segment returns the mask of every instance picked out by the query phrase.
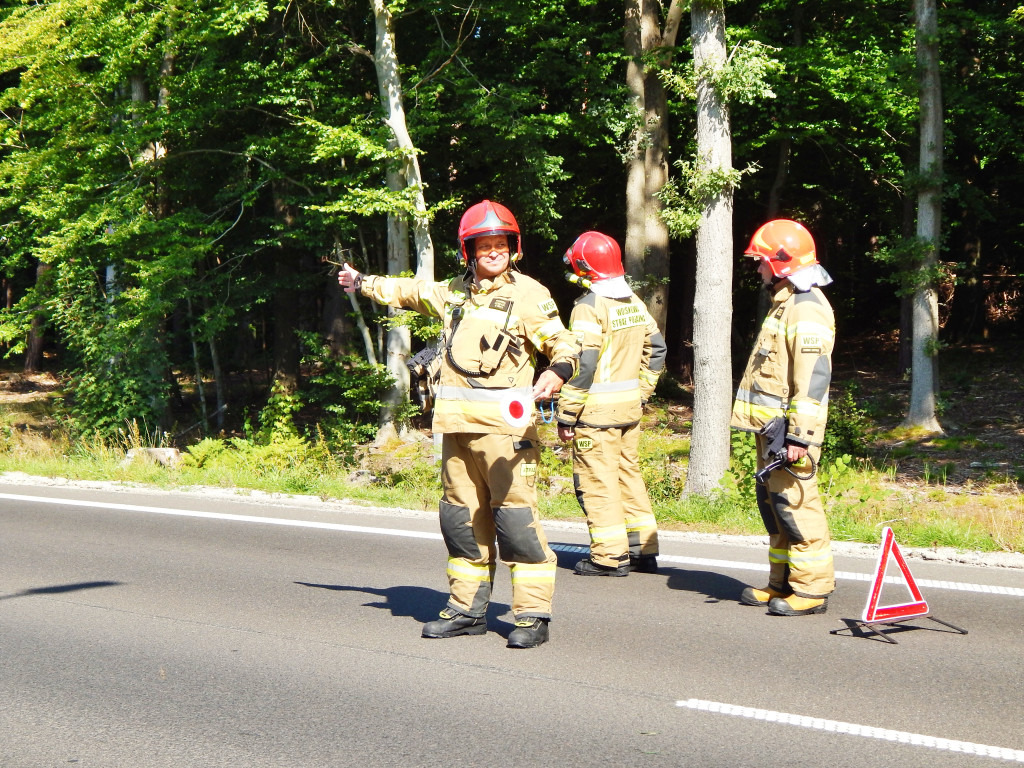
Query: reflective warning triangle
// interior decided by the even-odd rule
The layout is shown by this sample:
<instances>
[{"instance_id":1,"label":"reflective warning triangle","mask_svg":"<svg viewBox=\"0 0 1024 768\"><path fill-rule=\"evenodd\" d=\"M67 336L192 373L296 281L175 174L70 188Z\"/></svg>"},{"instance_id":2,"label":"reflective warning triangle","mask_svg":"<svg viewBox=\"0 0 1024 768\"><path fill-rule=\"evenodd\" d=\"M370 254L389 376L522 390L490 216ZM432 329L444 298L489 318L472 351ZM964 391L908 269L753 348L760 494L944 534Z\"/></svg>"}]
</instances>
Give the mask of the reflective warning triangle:
<instances>
[{"instance_id":1,"label":"reflective warning triangle","mask_svg":"<svg viewBox=\"0 0 1024 768\"><path fill-rule=\"evenodd\" d=\"M863 617L864 623L883 623L924 616L929 613L928 604L924 599L896 542L891 527L884 527L882 537L882 542L876 571L870 590ZM878 605L888 563L890 556L894 557L905 580L914 602L885 606Z\"/></svg>"}]
</instances>

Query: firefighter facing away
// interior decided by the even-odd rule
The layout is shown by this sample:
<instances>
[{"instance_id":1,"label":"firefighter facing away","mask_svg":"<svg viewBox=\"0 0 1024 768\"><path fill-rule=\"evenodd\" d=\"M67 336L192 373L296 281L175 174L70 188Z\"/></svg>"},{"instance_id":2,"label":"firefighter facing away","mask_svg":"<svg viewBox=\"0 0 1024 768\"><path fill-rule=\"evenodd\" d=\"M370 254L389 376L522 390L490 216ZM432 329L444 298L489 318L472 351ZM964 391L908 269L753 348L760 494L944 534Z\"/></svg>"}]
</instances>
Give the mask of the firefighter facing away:
<instances>
[{"instance_id":1,"label":"firefighter facing away","mask_svg":"<svg viewBox=\"0 0 1024 768\"><path fill-rule=\"evenodd\" d=\"M744 588L740 599L743 604L766 607L771 615L793 616L824 613L835 584L829 531L817 485L816 468L826 424L835 328L833 310L821 289L833 280L818 262L811 232L798 222L782 219L767 222L757 230L744 254L758 260L758 272L774 296L772 306L761 328L738 389L732 412L731 427L755 433L759 472L777 453L781 464L756 485L757 504L769 536L769 579L766 588Z\"/></svg>"},{"instance_id":2,"label":"firefighter facing away","mask_svg":"<svg viewBox=\"0 0 1024 768\"><path fill-rule=\"evenodd\" d=\"M440 526L448 552L449 600L438 619L423 625L423 638L442 638L487 633L487 612L498 557L510 567L515 625L507 640L510 648L532 648L548 640L557 560L539 523L535 485L540 448L534 417L534 399L549 399L576 373L579 347L560 319L547 288L513 268L522 256L520 230L512 213L505 206L486 200L469 208L459 222L458 241L465 274L448 282L434 283L418 279L363 275L346 263L338 276L346 292L356 291L380 304L409 309L442 320L440 376L434 400L433 431L442 435L442 498L440 502ZM551 363L534 381L536 352L542 353Z\"/></svg>"},{"instance_id":3,"label":"firefighter facing away","mask_svg":"<svg viewBox=\"0 0 1024 768\"><path fill-rule=\"evenodd\" d=\"M587 519L590 538L590 556L575 565L576 575L626 576L633 570L649 573L657 572L658 530L639 465L639 424L644 404L649 400L665 364L666 347L662 334L643 303L626 284L619 245L613 238L594 230L580 235L563 257L574 273L569 278L589 290L575 302L569 326L581 345L579 372L562 388L557 411L558 435L564 441L572 441L575 492Z\"/></svg>"}]
</instances>

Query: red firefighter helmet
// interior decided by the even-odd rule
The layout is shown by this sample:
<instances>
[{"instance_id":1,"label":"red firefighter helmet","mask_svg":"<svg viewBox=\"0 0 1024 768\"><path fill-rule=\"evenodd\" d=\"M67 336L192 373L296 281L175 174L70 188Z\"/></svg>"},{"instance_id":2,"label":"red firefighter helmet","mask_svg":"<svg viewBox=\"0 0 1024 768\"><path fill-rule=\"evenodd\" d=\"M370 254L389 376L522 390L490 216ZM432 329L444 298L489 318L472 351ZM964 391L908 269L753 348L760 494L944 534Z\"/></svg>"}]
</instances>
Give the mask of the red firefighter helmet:
<instances>
[{"instance_id":1,"label":"red firefighter helmet","mask_svg":"<svg viewBox=\"0 0 1024 768\"><path fill-rule=\"evenodd\" d=\"M522 255L520 232L518 225L513 215L504 205L487 200L470 207L463 215L460 221L458 232L461 259L464 264L476 254L467 250L467 241L477 237L492 235L505 235L509 238L510 262L518 261Z\"/></svg>"},{"instance_id":2,"label":"red firefighter helmet","mask_svg":"<svg viewBox=\"0 0 1024 768\"><path fill-rule=\"evenodd\" d=\"M589 231L580 235L563 257L564 262L570 267L577 276L593 281L622 277L624 273L620 247L614 239L598 231Z\"/></svg>"},{"instance_id":3,"label":"red firefighter helmet","mask_svg":"<svg viewBox=\"0 0 1024 768\"><path fill-rule=\"evenodd\" d=\"M817 263L815 244L810 232L800 223L786 219L775 219L761 226L754 234L744 254L761 260L768 263L773 275L778 278L784 278L804 268Z\"/></svg>"}]
</instances>

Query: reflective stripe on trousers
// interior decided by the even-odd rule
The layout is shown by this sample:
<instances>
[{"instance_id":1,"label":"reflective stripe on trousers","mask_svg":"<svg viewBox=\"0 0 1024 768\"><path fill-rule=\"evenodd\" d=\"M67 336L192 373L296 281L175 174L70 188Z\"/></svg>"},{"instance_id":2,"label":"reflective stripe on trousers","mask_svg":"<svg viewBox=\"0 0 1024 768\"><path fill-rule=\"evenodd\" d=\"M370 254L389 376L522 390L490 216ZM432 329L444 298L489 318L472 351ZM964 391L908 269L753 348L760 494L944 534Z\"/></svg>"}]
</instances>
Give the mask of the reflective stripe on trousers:
<instances>
[{"instance_id":1,"label":"reflective stripe on trousers","mask_svg":"<svg viewBox=\"0 0 1024 768\"><path fill-rule=\"evenodd\" d=\"M449 549L447 572L450 592L449 607L469 615L484 616L489 605L495 563L499 556L512 571L512 610L515 617L532 616L550 619L557 560L549 546L537 514L535 481L540 452L536 429L532 427L525 438L496 434L444 434L442 441L442 531Z\"/></svg>"},{"instance_id":2,"label":"reflective stripe on trousers","mask_svg":"<svg viewBox=\"0 0 1024 768\"><path fill-rule=\"evenodd\" d=\"M576 427L573 449L574 482L578 499L586 515L591 539L591 560L602 565L616 566L634 556L658 554L658 540L657 525L639 466L639 425L600 429L581 426Z\"/></svg>"},{"instance_id":3,"label":"reflective stripe on trousers","mask_svg":"<svg viewBox=\"0 0 1024 768\"><path fill-rule=\"evenodd\" d=\"M828 526L817 484L817 475L808 480L799 480L783 469L777 469L770 474L765 486L758 486L758 506L769 537L769 584L777 590L808 598L824 597L832 593L835 587L834 566ZM765 465L763 454L765 447L763 437L756 434L756 446L759 470ZM809 451L816 463L820 456L820 449L812 446Z\"/></svg>"}]
</instances>

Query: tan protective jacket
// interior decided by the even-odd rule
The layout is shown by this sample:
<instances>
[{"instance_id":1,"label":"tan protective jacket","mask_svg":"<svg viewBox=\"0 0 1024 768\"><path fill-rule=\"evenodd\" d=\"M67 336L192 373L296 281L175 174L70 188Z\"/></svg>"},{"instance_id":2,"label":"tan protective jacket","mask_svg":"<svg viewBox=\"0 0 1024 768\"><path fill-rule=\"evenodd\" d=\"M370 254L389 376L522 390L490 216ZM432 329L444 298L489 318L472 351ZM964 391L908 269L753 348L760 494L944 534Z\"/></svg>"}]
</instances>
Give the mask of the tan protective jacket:
<instances>
[{"instance_id":1,"label":"tan protective jacket","mask_svg":"<svg viewBox=\"0 0 1024 768\"><path fill-rule=\"evenodd\" d=\"M524 436L533 428L535 412L532 395L536 351L546 356L552 365L560 364L574 375L578 362L578 346L573 335L564 327L548 289L532 278L510 270L476 287L469 274L446 283L434 283L412 278L364 276L360 293L379 303L408 309L443 320L440 379L435 396L433 427L435 433L492 433Z\"/></svg>"},{"instance_id":2,"label":"tan protective jacket","mask_svg":"<svg viewBox=\"0 0 1024 768\"><path fill-rule=\"evenodd\" d=\"M642 404L649 400L665 364L666 346L662 335L643 302L634 294L625 299L611 299L589 292L576 301L570 320L570 327L581 344L581 356L578 374L561 388L557 413L558 423L568 426L581 425L600 428L625 426L638 423L642 414Z\"/></svg>"},{"instance_id":3,"label":"tan protective jacket","mask_svg":"<svg viewBox=\"0 0 1024 768\"><path fill-rule=\"evenodd\" d=\"M835 335L834 313L819 287L800 293L787 280L776 289L771 309L763 324L739 386L733 408L731 424L736 429L757 432L773 417L782 416L788 419L787 439L798 444L821 446L827 418L829 388L831 377L831 358Z\"/></svg>"}]
</instances>

